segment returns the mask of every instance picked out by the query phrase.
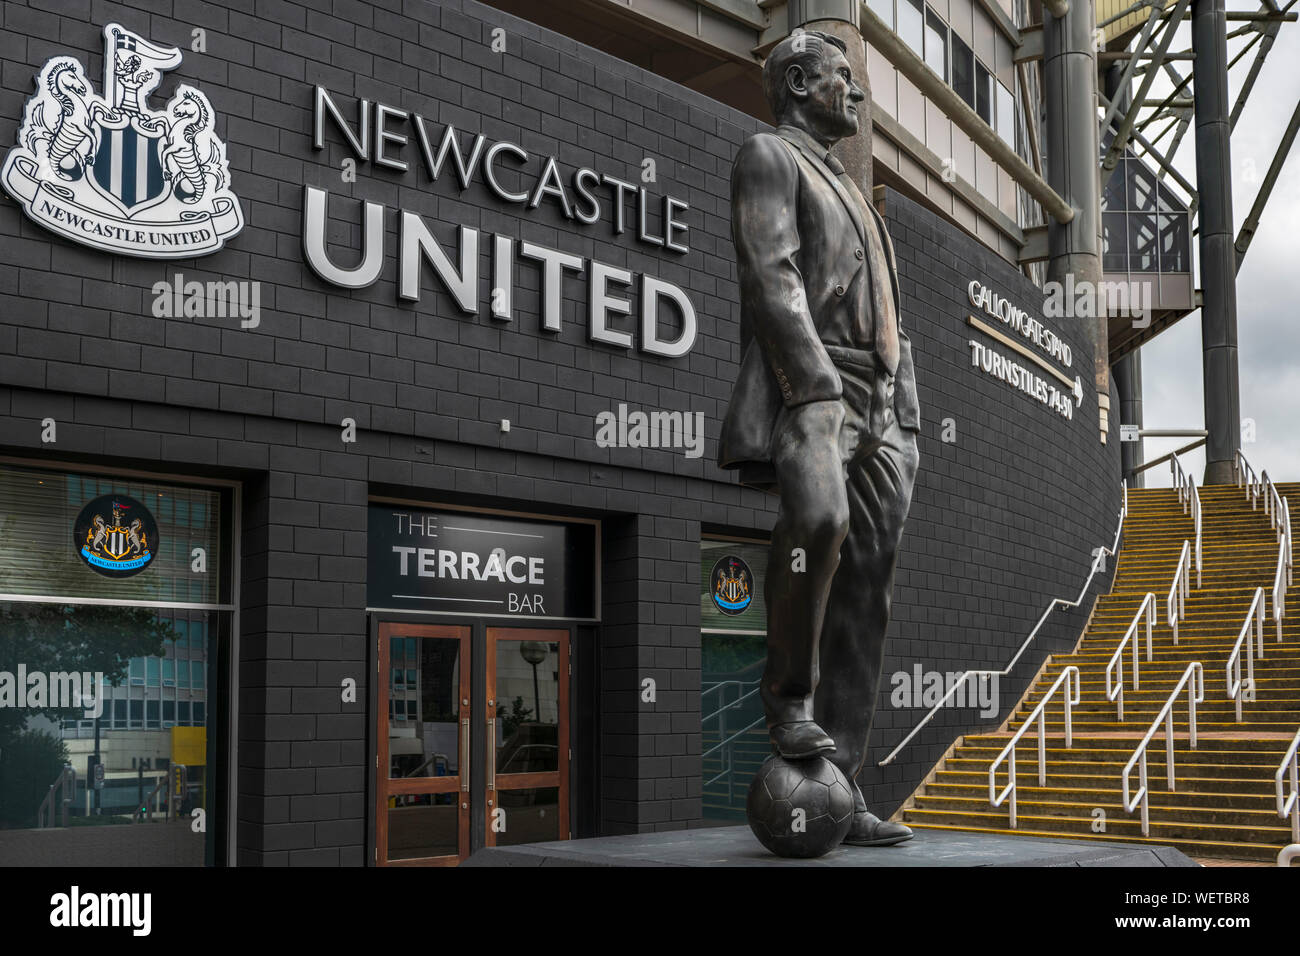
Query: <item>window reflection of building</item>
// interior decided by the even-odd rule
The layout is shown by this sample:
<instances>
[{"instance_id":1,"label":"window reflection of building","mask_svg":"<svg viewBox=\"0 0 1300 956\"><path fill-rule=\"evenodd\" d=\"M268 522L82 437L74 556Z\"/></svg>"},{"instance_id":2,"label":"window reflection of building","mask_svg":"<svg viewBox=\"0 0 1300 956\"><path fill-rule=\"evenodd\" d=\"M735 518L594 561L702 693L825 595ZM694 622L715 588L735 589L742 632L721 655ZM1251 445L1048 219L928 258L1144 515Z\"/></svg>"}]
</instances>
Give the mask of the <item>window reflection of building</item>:
<instances>
[{"instance_id":1,"label":"window reflection of building","mask_svg":"<svg viewBox=\"0 0 1300 956\"><path fill-rule=\"evenodd\" d=\"M0 465L0 578L7 601L0 603L0 671L85 674L93 681L81 705L53 699L22 714L0 714L0 773L27 783L0 796L0 845L5 831L57 825L26 794L38 803L67 766L76 774L66 809L75 834L88 825L130 823L144 805L158 811L154 822L174 821L180 834L152 862L170 865L203 863L206 837L168 811L168 776L174 759L186 765L184 784L172 808L185 813L206 803L214 780L206 758L215 648L231 625L223 515L227 494L215 489L163 483L130 476L65 473L42 466ZM119 495L132 498L149 511L158 527L149 567L129 577L110 577L93 571L69 543L80 511L97 498ZM116 838L87 837L97 848L112 847ZM104 785L95 789L91 772L98 759ZM129 844L131 827L109 828ZM204 560L191 563L196 551Z\"/></svg>"},{"instance_id":2,"label":"window reflection of building","mask_svg":"<svg viewBox=\"0 0 1300 956\"><path fill-rule=\"evenodd\" d=\"M764 543L702 539L700 556L702 788L704 820L717 825L744 822L745 788L770 751L758 688L766 656L766 610L762 598L769 547ZM720 559L730 556L739 558L750 568L752 600L741 614L729 615L720 610L713 600L713 569Z\"/></svg>"}]
</instances>

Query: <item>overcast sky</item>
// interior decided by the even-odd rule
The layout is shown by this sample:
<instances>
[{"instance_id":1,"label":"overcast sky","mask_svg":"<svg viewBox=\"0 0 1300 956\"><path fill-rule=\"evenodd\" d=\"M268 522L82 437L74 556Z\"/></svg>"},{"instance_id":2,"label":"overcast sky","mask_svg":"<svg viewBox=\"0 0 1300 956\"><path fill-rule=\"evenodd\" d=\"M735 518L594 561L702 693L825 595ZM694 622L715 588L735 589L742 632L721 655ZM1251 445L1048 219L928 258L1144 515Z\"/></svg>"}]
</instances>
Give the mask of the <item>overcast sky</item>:
<instances>
[{"instance_id":1,"label":"overcast sky","mask_svg":"<svg viewBox=\"0 0 1300 956\"><path fill-rule=\"evenodd\" d=\"M1300 146L1291 150L1237 278L1238 341L1242 417L1255 420L1255 441L1242 446L1255 470L1265 469L1278 480L1300 480L1300 324L1295 288L1300 278ZM1300 23L1284 23L1281 28L1232 136L1233 213L1236 231L1246 218L1300 94ZM1200 321L1200 311L1191 314L1142 348L1145 428L1201 428L1204 424ZM1195 182L1194 129L1186 134L1174 164L1188 180ZM1234 101L1259 44L1229 74L1229 92ZM1144 460L1160 456L1188 440L1147 439ZM1203 480L1203 448L1185 457L1198 485ZM1169 485L1167 466L1147 471L1148 487ZM1190 49L1190 27L1184 24L1171 49ZM1153 98L1163 98L1173 86L1164 78L1153 86ZM1229 61L1250 37L1228 39ZM1256 10L1258 4L1228 0L1228 10ZM1174 63L1185 76L1187 61ZM1228 23L1229 32L1243 24Z\"/></svg>"}]
</instances>

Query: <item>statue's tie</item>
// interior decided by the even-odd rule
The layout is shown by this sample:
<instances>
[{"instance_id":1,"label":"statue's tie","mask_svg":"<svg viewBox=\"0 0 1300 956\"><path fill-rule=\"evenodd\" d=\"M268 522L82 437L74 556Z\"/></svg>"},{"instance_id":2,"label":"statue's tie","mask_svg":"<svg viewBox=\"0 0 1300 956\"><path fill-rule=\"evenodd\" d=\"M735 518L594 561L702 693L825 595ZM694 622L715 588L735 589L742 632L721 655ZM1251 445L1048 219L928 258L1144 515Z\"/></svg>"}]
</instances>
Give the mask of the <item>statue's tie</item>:
<instances>
[{"instance_id":1,"label":"statue's tie","mask_svg":"<svg viewBox=\"0 0 1300 956\"><path fill-rule=\"evenodd\" d=\"M867 251L874 318L874 346L878 360L891 376L897 370L900 353L896 313L890 292L891 284L883 248L883 240L878 231L875 220L863 195L838 159L828 153L825 160L827 166L858 205L867 237Z\"/></svg>"}]
</instances>

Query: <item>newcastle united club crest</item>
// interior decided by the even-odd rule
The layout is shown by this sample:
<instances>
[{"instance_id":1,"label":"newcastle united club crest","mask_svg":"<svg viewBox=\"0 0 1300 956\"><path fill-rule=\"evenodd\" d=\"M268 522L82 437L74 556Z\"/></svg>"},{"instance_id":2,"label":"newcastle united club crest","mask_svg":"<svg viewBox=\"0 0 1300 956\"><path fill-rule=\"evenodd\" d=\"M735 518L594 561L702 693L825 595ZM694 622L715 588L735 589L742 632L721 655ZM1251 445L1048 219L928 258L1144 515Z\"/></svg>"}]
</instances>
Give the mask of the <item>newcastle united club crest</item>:
<instances>
[{"instance_id":1,"label":"newcastle united club crest","mask_svg":"<svg viewBox=\"0 0 1300 956\"><path fill-rule=\"evenodd\" d=\"M239 201L228 188L228 170L224 145L215 135L213 110L204 94L185 84L179 85L163 110L150 109L149 98L161 81L163 72L179 65L182 56L177 48L157 46L114 23L104 28L105 56L104 97L96 96L80 62L67 56L48 61L37 76L37 93L28 100L17 144L7 154L0 181L37 223L68 238L107 252L153 258L191 257L215 252L244 226Z\"/></svg>"},{"instance_id":2,"label":"newcastle united club crest","mask_svg":"<svg viewBox=\"0 0 1300 956\"><path fill-rule=\"evenodd\" d=\"M109 577L122 578L137 574L151 564L158 551L158 531L155 519L143 505L134 499L123 495L107 495L93 500L82 509L74 527L74 543L80 556L92 570Z\"/></svg>"},{"instance_id":3,"label":"newcastle united club crest","mask_svg":"<svg viewBox=\"0 0 1300 956\"><path fill-rule=\"evenodd\" d=\"M715 563L711 575L711 593L714 604L722 613L730 615L739 615L749 607L753 598L753 577L749 567L743 559L735 556L724 556Z\"/></svg>"}]
</instances>

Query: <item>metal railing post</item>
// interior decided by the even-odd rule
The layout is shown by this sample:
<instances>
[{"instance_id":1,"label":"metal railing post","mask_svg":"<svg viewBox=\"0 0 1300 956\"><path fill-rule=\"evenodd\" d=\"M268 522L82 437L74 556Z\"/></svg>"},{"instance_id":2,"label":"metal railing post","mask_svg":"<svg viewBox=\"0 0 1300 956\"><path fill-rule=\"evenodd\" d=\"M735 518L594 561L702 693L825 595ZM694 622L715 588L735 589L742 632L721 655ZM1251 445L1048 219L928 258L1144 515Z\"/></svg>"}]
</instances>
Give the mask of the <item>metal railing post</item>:
<instances>
[{"instance_id":1,"label":"metal railing post","mask_svg":"<svg viewBox=\"0 0 1300 956\"><path fill-rule=\"evenodd\" d=\"M1046 787L1046 707L1064 683L1065 689L1063 700L1066 748L1072 750L1072 707L1080 703L1081 681L1079 668L1073 664L1064 668L1051 687L991 765L988 773L990 806L997 808L1009 799L1009 827L1014 830L1017 826L1017 772L1016 745L1031 727L1036 727L1037 741L1039 787ZM996 777L998 768L1005 760L1008 765L1009 782L1001 792L997 792ZM1073 693L1071 693L1071 679L1073 679Z\"/></svg>"},{"instance_id":2,"label":"metal railing post","mask_svg":"<svg viewBox=\"0 0 1300 956\"><path fill-rule=\"evenodd\" d=\"M1194 661L1189 664L1151 724L1146 734L1122 772L1123 805L1126 812L1131 813L1140 806L1143 837L1149 836L1149 795L1147 758L1148 746L1157 729L1164 723L1166 731L1166 781L1170 791L1175 790L1173 708L1181 691L1187 687L1189 704L1189 740L1191 749L1197 749L1196 705L1204 701L1204 676L1202 662ZM1130 775L1135 765L1139 767L1139 788L1136 794L1130 795Z\"/></svg>"}]
</instances>

